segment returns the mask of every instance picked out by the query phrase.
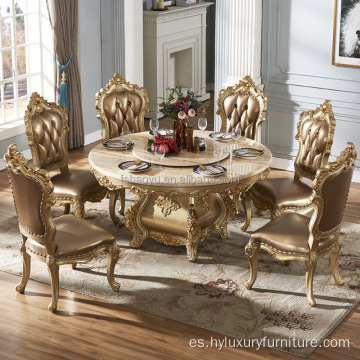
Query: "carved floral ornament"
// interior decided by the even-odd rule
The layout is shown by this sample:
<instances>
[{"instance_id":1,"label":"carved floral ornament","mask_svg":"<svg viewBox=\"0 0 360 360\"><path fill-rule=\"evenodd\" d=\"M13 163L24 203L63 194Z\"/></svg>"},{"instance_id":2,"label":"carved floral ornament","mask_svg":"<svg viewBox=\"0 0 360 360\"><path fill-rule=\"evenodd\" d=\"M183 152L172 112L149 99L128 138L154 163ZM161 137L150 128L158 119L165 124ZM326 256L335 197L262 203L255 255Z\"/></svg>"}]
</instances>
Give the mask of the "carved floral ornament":
<instances>
[{"instance_id":1,"label":"carved floral ornament","mask_svg":"<svg viewBox=\"0 0 360 360\"><path fill-rule=\"evenodd\" d=\"M171 214L172 211L176 211L180 209L180 206L178 202L168 197L164 197L163 195L160 195L155 202L155 203L161 210L164 216L165 217L166 217Z\"/></svg>"}]
</instances>

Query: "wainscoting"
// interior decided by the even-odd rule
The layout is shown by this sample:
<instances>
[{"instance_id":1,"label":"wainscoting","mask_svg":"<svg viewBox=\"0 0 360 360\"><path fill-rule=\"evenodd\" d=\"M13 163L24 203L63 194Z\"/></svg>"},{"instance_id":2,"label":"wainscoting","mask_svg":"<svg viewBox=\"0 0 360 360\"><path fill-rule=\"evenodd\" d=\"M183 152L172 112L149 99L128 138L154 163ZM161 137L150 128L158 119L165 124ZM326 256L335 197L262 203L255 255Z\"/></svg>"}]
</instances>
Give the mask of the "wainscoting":
<instances>
[{"instance_id":1,"label":"wainscoting","mask_svg":"<svg viewBox=\"0 0 360 360\"><path fill-rule=\"evenodd\" d=\"M272 152L275 158L293 160L297 152L298 144L294 137L296 130L296 125L301 112L316 108L327 99L331 100L337 124L330 162L344 149L348 141L352 141L360 152L360 118L359 114L360 94L360 69L333 66L331 63L332 47L333 11L333 2L326 0L269 0L263 2L262 57L262 78L264 85L264 91L268 98L267 120L264 125L263 142ZM356 171L360 172L360 159L356 163ZM360 177L358 172L354 177L358 182Z\"/></svg>"}]
</instances>

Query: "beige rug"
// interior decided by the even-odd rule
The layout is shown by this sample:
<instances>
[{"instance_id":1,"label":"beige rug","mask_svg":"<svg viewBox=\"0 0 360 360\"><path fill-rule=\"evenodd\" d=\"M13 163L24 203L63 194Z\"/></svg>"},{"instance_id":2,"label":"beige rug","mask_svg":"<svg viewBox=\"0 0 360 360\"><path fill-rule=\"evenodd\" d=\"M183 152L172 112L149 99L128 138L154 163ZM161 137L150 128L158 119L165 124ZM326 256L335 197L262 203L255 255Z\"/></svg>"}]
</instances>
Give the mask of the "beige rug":
<instances>
[{"instance_id":1,"label":"beige rug","mask_svg":"<svg viewBox=\"0 0 360 360\"><path fill-rule=\"evenodd\" d=\"M306 305L304 264L294 262L291 267L286 267L265 253L260 255L258 278L252 291L245 290L243 284L249 277L249 267L244 254L244 247L250 236L240 230L242 216L236 218L229 227L232 235L230 239L221 240L215 231L199 248L199 258L196 264L186 261L185 247L172 247L159 244L151 239L145 240L141 248L136 250L129 247L131 233L123 226L115 226L108 217L107 200L99 204L88 204L85 218L115 233L121 251L121 256L115 270L117 279L121 286L119 293L112 293L106 277L106 257L100 257L76 271L67 266L60 267L60 287L67 289L207 329L220 334L212 337L224 340L224 335L242 339L260 339L266 336L269 340L295 338L300 346L305 339L316 339L320 344L354 307L359 300L360 225L345 222L342 229L343 248L340 259L340 272L347 285L340 287L335 286L331 273L329 256L319 260L314 283L314 292L317 304L314 309ZM19 251L20 239L16 217L0 224L0 270L20 275L22 268ZM50 283L45 263L32 260L31 278L44 283ZM306 357L316 348L279 345L277 349ZM256 217L252 220L251 231L267 222L267 213L254 212ZM58 208L53 214L60 215Z\"/></svg>"}]
</instances>

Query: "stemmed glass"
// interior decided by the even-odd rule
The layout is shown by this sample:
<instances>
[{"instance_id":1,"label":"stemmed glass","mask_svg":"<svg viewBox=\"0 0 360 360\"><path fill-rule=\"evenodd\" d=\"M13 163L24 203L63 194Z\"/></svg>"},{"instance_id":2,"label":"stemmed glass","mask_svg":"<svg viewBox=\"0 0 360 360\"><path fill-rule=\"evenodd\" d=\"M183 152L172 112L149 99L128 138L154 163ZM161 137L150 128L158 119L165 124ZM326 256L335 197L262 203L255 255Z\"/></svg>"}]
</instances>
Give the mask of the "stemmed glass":
<instances>
[{"instance_id":1,"label":"stemmed glass","mask_svg":"<svg viewBox=\"0 0 360 360\"><path fill-rule=\"evenodd\" d=\"M154 139L155 141L156 132L159 127L159 121L156 119L151 119L150 122L150 129L151 129L153 133Z\"/></svg>"},{"instance_id":2,"label":"stemmed glass","mask_svg":"<svg viewBox=\"0 0 360 360\"><path fill-rule=\"evenodd\" d=\"M207 126L207 119L205 118L199 118L198 121L198 126L201 131L205 131L205 130ZM204 137L204 134L203 135Z\"/></svg>"},{"instance_id":3,"label":"stemmed glass","mask_svg":"<svg viewBox=\"0 0 360 360\"><path fill-rule=\"evenodd\" d=\"M121 134L122 136L123 143L124 143L126 147L126 152L124 153L128 153L128 146L130 142L128 138L126 137L129 137L131 133L132 132L128 129L123 129Z\"/></svg>"},{"instance_id":4,"label":"stemmed glass","mask_svg":"<svg viewBox=\"0 0 360 360\"><path fill-rule=\"evenodd\" d=\"M224 151L224 148L222 144L218 142L213 142L214 147L213 150L213 154L217 159L217 163L219 163L220 159L223 155Z\"/></svg>"},{"instance_id":5,"label":"stemmed glass","mask_svg":"<svg viewBox=\"0 0 360 360\"><path fill-rule=\"evenodd\" d=\"M155 154L156 158L160 161L160 173L162 170L161 162L165 155L165 149L160 145L159 145L155 147Z\"/></svg>"},{"instance_id":6,"label":"stemmed glass","mask_svg":"<svg viewBox=\"0 0 360 360\"><path fill-rule=\"evenodd\" d=\"M235 145L237 149L238 147L238 140L240 139L241 135L240 129L233 128L232 131L232 137L235 142Z\"/></svg>"}]
</instances>

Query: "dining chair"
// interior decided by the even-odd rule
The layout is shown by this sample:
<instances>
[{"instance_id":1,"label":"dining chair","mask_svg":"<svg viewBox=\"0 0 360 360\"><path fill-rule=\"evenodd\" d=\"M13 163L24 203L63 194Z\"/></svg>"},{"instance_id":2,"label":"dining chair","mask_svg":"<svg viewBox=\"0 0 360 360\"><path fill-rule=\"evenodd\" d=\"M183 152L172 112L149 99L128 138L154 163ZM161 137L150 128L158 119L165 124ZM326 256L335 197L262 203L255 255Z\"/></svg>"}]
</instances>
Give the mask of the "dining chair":
<instances>
[{"instance_id":1,"label":"dining chair","mask_svg":"<svg viewBox=\"0 0 360 360\"><path fill-rule=\"evenodd\" d=\"M245 211L245 221L242 227L243 232L247 230L251 220L251 200L257 209L262 210L270 210L272 219L284 208L291 206L293 211L301 213L306 213L311 210L301 205L302 200L308 198L311 194L312 188L301 180L304 178L314 180L317 170L322 167L325 167L331 152L336 123L332 108L331 102L327 100L317 109L301 113L297 126L297 132L295 137L299 142L299 149L294 163L295 173L293 178L269 178L265 180L256 182L248 191L241 194L241 198Z\"/></svg>"},{"instance_id":2,"label":"dining chair","mask_svg":"<svg viewBox=\"0 0 360 360\"><path fill-rule=\"evenodd\" d=\"M304 261L306 265L306 291L308 305L312 306L316 304L313 295L313 279L318 259L331 253L331 267L336 285L343 285L344 283L339 274L338 259L341 246L340 231L354 168L354 162L357 156L353 143L348 143L347 147L336 160L336 161L318 169L313 183L311 196L302 200L302 206L308 207L313 213L311 217L291 211L290 202L287 208L282 209L277 218L271 221L259 229L253 232L248 243L245 248L245 253L250 265L250 279L244 284L247 289L251 289L257 277L257 258L259 250L265 250L276 259L282 261L289 261L293 260ZM294 201L294 207L298 207L298 202Z\"/></svg>"},{"instance_id":3,"label":"dining chair","mask_svg":"<svg viewBox=\"0 0 360 360\"><path fill-rule=\"evenodd\" d=\"M263 91L258 88L253 80L250 76L245 76L237 85L229 87L220 91L218 96L217 103L218 108L216 113L221 117L222 122L221 131L225 131L230 132L234 129L240 132L241 136L254 140L261 143L261 125L266 120L265 115L267 108L267 98L264 94Z\"/></svg>"},{"instance_id":4,"label":"dining chair","mask_svg":"<svg viewBox=\"0 0 360 360\"><path fill-rule=\"evenodd\" d=\"M249 138L258 142L261 143L261 125L266 120L265 115L267 108L267 98L264 94L263 91L256 87L254 80L249 76L245 76L237 85L223 89L219 93L217 104L218 108L216 113L221 117L222 122L221 131L225 131L230 132L234 130L240 133L244 137ZM239 213L239 204L240 194L234 194L234 201L237 215Z\"/></svg>"},{"instance_id":5,"label":"dining chair","mask_svg":"<svg viewBox=\"0 0 360 360\"><path fill-rule=\"evenodd\" d=\"M34 92L31 96L24 118L28 144L31 150L34 165L48 171L61 170L50 178L54 186L55 206L65 206L65 214L70 213L70 206L73 206L75 216L80 217L84 217L84 205L86 201L95 202L99 202L107 195L107 189L99 185L98 181L92 172L88 170L77 170L69 169L68 164L69 155L65 140L66 133L69 131L67 114L63 106L52 102L48 102L42 97L38 93ZM111 212L111 203L110 205L110 214Z\"/></svg>"},{"instance_id":6,"label":"dining chair","mask_svg":"<svg viewBox=\"0 0 360 360\"><path fill-rule=\"evenodd\" d=\"M146 89L135 84L131 84L116 72L109 83L96 94L96 102L97 118L101 121L102 129L102 141L107 141L115 137L119 137L123 131L129 131L133 133L145 131L144 116L149 110L147 106L149 100ZM120 198L120 204L119 213L124 216L125 206L125 187L118 190L110 191L110 201L115 204L117 199Z\"/></svg>"},{"instance_id":7,"label":"dining chair","mask_svg":"<svg viewBox=\"0 0 360 360\"><path fill-rule=\"evenodd\" d=\"M18 217L20 231L22 235L21 251L23 259L23 271L20 284L15 287L18 292L23 293L29 279L31 258L32 257L46 263L50 274L52 297L49 308L53 313L57 308L59 289L59 265L72 264L73 268L80 263L87 263L101 252L106 252L108 257L107 270L107 278L113 291L118 291L120 286L114 279L114 268L118 260L120 251L112 234L105 230L83 219L70 215L64 215L53 219L51 213L51 207L56 201L53 195L54 188L48 172L34 165L30 165L16 148L15 144L9 146L8 150L4 157L7 167L15 205Z\"/></svg>"}]
</instances>

